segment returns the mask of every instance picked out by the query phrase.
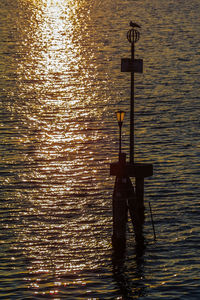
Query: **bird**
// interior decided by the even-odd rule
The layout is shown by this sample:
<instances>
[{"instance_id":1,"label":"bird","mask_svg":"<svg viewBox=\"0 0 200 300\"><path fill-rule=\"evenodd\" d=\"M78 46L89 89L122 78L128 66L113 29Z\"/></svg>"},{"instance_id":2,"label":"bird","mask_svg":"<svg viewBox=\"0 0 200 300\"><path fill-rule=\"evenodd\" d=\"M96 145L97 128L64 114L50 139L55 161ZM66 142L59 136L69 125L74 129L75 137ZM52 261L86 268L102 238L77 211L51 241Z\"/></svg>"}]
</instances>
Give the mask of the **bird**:
<instances>
[{"instance_id":1,"label":"bird","mask_svg":"<svg viewBox=\"0 0 200 300\"><path fill-rule=\"evenodd\" d=\"M141 26L131 21L130 22L130 26L134 28L134 27L141 28Z\"/></svg>"}]
</instances>

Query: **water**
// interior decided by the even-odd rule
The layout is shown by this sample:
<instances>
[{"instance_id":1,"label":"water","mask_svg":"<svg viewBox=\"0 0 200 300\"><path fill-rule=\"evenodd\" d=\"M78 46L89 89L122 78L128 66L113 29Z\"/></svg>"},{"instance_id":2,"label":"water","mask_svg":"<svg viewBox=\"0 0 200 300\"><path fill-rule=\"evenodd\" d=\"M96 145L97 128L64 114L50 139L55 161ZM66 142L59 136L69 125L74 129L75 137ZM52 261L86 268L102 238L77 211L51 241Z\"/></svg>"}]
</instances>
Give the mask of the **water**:
<instances>
[{"instance_id":1,"label":"water","mask_svg":"<svg viewBox=\"0 0 200 300\"><path fill-rule=\"evenodd\" d=\"M199 82L200 60L199 43L200 5L198 0L143 1L74 0L0 0L0 84L1 112L1 188L0 217L1 221L0 268L0 299L183 299L200 299L200 272L199 177L200 156L199 133ZM120 72L120 59L130 56L130 46L126 39L130 19L142 25L141 38L136 45L136 57L144 59L144 73L136 76L135 126L136 130L136 161L154 163L154 177L145 180L145 194L146 218L144 230L146 249L141 260L136 257L133 230L129 222L128 242L125 260L117 263L113 261L111 240L112 232L112 195L115 179L109 176L109 162L117 160L118 146L118 128L114 113L119 108L126 111L123 129L123 151L128 153L129 141L129 112L130 76ZM148 202L151 201L154 217L157 239L154 244Z\"/></svg>"}]
</instances>

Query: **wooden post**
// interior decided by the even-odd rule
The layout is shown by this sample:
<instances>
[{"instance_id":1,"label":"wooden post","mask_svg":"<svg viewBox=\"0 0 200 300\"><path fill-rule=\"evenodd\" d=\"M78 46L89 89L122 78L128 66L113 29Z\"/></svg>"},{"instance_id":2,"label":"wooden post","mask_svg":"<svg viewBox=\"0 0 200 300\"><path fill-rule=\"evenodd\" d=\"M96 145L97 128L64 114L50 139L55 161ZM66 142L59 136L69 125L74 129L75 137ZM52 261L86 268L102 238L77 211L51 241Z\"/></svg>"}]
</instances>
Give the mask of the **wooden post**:
<instances>
[{"instance_id":1,"label":"wooden post","mask_svg":"<svg viewBox=\"0 0 200 300\"><path fill-rule=\"evenodd\" d=\"M134 72L132 69L131 76L131 91L130 108L130 163L133 164L134 164ZM134 39L133 42L131 44L131 59L132 65L134 62ZM133 37L134 35L134 30L133 32Z\"/></svg>"},{"instance_id":2,"label":"wooden post","mask_svg":"<svg viewBox=\"0 0 200 300\"><path fill-rule=\"evenodd\" d=\"M127 200L127 180L126 176L123 176L123 174L118 174L116 178L115 183L113 195L113 238L112 236L113 247L118 250L122 250L125 249L126 241L126 232L127 216L128 212L126 198ZM125 167L126 163L126 156L124 153L120 153L119 158L119 165L122 172Z\"/></svg>"},{"instance_id":3,"label":"wooden post","mask_svg":"<svg viewBox=\"0 0 200 300\"><path fill-rule=\"evenodd\" d=\"M113 247L118 250L122 250L125 248L126 242L126 233L127 215L128 209L127 211L126 194L126 189L127 179L122 177L116 177L114 190L113 197L113 238L112 236Z\"/></svg>"},{"instance_id":4,"label":"wooden post","mask_svg":"<svg viewBox=\"0 0 200 300\"><path fill-rule=\"evenodd\" d=\"M133 188L130 178L129 180L129 189L128 206L135 234L135 239L138 244L143 244L144 240L143 234L144 214L144 203L142 201L144 193L143 189L142 191L142 185L140 180L139 183L134 190L134 186Z\"/></svg>"},{"instance_id":5,"label":"wooden post","mask_svg":"<svg viewBox=\"0 0 200 300\"><path fill-rule=\"evenodd\" d=\"M138 212L140 217L141 223L144 223L144 177L136 177L136 196L138 207Z\"/></svg>"}]
</instances>

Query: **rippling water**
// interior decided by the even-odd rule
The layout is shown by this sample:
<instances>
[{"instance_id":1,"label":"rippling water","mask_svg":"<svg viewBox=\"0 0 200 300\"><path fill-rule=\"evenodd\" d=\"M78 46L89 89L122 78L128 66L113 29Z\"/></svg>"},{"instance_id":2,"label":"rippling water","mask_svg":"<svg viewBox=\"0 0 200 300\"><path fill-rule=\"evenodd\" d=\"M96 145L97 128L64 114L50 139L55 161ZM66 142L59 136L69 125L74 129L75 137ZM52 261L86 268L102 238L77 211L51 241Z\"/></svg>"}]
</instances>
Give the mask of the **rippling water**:
<instances>
[{"instance_id":1,"label":"rippling water","mask_svg":"<svg viewBox=\"0 0 200 300\"><path fill-rule=\"evenodd\" d=\"M199 132L199 86L200 54L199 50L200 4L198 0L142 1L120 0L0 0L0 66L1 146L0 178L1 182L0 221L0 293L1 299L136 299L200 299L200 248L199 161L200 155ZM123 150L128 153L129 141L129 107L130 81L129 75L120 72L120 58L130 56L130 46L126 39L130 19L142 25L141 38L136 47L136 56L144 60L144 73L136 76L136 161L154 163L154 176L145 181L146 220L144 228L146 247L142 260L137 258L132 227L129 223L128 242L125 260L117 263L112 258L112 196L115 179L109 176L109 163L117 159L118 147L118 128L114 113L117 108L125 109L126 113L123 129ZM148 200L152 205L158 242L154 243L148 207Z\"/></svg>"}]
</instances>

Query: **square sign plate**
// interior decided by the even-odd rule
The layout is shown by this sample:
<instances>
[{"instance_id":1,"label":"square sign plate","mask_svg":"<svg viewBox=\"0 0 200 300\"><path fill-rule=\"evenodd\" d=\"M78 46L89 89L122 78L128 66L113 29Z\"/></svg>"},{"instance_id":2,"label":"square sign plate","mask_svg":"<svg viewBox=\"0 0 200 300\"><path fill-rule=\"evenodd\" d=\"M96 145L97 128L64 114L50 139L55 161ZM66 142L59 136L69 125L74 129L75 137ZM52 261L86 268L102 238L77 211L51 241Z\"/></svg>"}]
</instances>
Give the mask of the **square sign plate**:
<instances>
[{"instance_id":1,"label":"square sign plate","mask_svg":"<svg viewBox=\"0 0 200 300\"><path fill-rule=\"evenodd\" d=\"M125 58L121 59L121 72L128 72L143 73L143 60L141 59L135 59L133 60L129 58Z\"/></svg>"}]
</instances>

